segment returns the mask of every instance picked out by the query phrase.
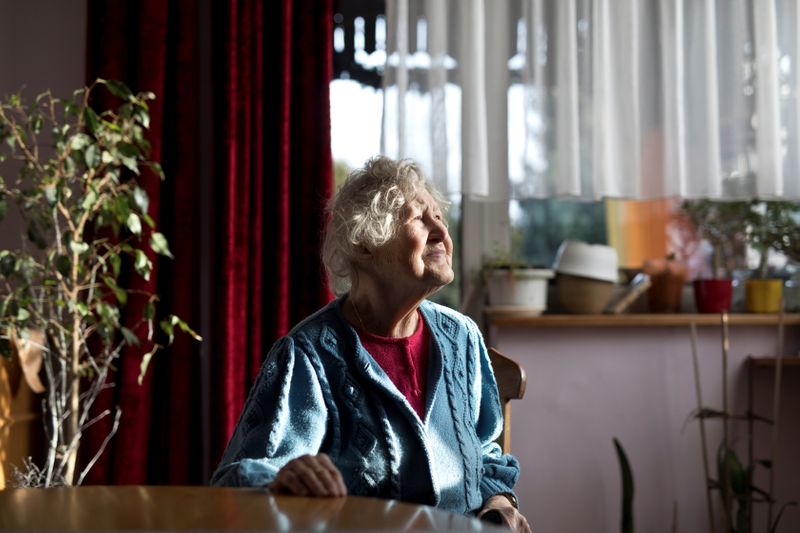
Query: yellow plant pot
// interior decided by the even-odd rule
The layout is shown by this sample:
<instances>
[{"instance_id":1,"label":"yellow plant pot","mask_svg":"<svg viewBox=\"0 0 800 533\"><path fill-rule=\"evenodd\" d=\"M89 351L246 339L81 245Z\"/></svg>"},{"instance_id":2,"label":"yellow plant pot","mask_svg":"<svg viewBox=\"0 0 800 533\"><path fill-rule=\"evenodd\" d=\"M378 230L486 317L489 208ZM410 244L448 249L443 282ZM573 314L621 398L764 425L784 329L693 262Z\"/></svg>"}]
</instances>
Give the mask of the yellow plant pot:
<instances>
[{"instance_id":1,"label":"yellow plant pot","mask_svg":"<svg viewBox=\"0 0 800 533\"><path fill-rule=\"evenodd\" d=\"M783 280L779 279L750 279L746 281L746 311L752 313L779 313L782 300Z\"/></svg>"}]
</instances>

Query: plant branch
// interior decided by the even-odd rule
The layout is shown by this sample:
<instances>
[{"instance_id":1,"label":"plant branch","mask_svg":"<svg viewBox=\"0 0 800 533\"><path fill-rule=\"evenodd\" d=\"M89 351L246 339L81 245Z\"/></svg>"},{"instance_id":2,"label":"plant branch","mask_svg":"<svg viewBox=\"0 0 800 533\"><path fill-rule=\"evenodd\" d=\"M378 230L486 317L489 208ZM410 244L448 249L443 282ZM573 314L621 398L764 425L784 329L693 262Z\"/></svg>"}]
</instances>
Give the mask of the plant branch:
<instances>
[{"instance_id":1,"label":"plant branch","mask_svg":"<svg viewBox=\"0 0 800 533\"><path fill-rule=\"evenodd\" d=\"M711 491L707 481L710 480L710 470L708 460L708 451L705 426L705 422L702 418L699 420L704 474L706 489L706 499L710 533L716 533ZM697 334L695 322L691 322L690 327L693 365L696 397L699 411L703 408L702 391L699 368L697 344Z\"/></svg>"},{"instance_id":2,"label":"plant branch","mask_svg":"<svg viewBox=\"0 0 800 533\"><path fill-rule=\"evenodd\" d=\"M769 486L768 491L771 496L774 492L774 473L776 469L775 461L777 456L778 435L780 408L780 393L782 381L782 369L784 352L784 329L785 317L783 309L783 301L781 301L779 317L778 330L777 349L773 388L773 394L772 417L774 422L771 433L770 454L771 467L769 470ZM767 531L771 531L772 525L773 509L774 505L771 497L768 504L767 519Z\"/></svg>"}]
</instances>

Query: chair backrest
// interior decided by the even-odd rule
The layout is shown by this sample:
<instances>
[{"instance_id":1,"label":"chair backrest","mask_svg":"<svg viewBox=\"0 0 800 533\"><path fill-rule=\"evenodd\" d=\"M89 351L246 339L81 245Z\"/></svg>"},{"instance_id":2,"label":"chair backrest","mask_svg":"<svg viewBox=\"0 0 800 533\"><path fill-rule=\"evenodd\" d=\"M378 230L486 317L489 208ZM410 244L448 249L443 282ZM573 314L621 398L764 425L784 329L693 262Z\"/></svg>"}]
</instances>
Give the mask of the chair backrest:
<instances>
[{"instance_id":1,"label":"chair backrest","mask_svg":"<svg viewBox=\"0 0 800 533\"><path fill-rule=\"evenodd\" d=\"M504 453L510 453L511 433L511 400L523 398L525 392L527 379L525 370L519 363L499 352L493 348L489 348L489 356L497 383L504 419L502 432L497 441Z\"/></svg>"}]
</instances>

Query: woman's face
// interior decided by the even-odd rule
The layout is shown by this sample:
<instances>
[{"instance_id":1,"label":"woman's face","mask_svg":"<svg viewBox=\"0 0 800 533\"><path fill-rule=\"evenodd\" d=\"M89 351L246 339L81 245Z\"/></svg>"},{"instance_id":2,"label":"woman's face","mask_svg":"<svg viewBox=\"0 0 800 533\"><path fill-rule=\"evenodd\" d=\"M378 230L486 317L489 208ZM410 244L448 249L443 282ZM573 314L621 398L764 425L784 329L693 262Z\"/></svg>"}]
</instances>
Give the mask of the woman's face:
<instances>
[{"instance_id":1,"label":"woman's face","mask_svg":"<svg viewBox=\"0 0 800 533\"><path fill-rule=\"evenodd\" d=\"M375 275L392 284L406 284L426 290L435 290L451 282L454 277L452 266L452 241L444 221L444 215L439 208L438 204L426 190L417 190L416 197L405 205L401 213L398 230L393 238L373 253Z\"/></svg>"}]
</instances>

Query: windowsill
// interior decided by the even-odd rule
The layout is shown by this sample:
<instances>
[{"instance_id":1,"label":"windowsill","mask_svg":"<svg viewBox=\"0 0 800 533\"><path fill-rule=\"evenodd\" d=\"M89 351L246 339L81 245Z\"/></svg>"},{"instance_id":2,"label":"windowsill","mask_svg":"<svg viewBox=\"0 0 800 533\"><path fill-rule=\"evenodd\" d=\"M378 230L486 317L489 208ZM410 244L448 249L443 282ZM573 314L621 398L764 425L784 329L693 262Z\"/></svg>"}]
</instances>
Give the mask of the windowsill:
<instances>
[{"instance_id":1,"label":"windowsill","mask_svg":"<svg viewBox=\"0 0 800 533\"><path fill-rule=\"evenodd\" d=\"M517 309L493 309L489 306L485 310L488 323L493 326L559 327L656 327L687 326L694 322L696 326L719 326L722 318L717 314L617 314L593 314L589 315L567 314L537 315L535 310ZM778 326L781 314L764 314L732 313L728 315L730 325L757 326ZM784 325L800 325L800 313L783 314Z\"/></svg>"}]
</instances>

